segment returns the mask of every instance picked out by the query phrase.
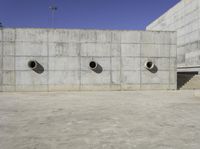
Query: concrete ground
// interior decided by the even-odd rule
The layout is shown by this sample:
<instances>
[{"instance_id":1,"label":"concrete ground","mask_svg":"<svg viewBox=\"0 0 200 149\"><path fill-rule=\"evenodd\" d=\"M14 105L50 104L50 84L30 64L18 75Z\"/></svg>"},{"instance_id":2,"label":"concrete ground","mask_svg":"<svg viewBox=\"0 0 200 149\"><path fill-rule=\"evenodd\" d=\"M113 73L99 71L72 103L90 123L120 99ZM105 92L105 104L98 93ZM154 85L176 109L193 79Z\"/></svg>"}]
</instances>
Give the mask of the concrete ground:
<instances>
[{"instance_id":1,"label":"concrete ground","mask_svg":"<svg viewBox=\"0 0 200 149\"><path fill-rule=\"evenodd\" d=\"M78 92L56 93L0 93L0 148L3 149L200 149L200 97L195 97L192 91L137 91L135 92Z\"/></svg>"}]
</instances>

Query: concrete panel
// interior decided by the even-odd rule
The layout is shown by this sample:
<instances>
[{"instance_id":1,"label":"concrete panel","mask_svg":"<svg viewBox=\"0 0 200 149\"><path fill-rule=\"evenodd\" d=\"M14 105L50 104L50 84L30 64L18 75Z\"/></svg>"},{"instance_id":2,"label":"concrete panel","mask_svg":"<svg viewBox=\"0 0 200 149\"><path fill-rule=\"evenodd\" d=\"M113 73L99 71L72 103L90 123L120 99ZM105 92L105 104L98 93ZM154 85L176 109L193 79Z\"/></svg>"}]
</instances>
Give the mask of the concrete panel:
<instances>
[{"instance_id":1,"label":"concrete panel","mask_svg":"<svg viewBox=\"0 0 200 149\"><path fill-rule=\"evenodd\" d=\"M140 84L140 72L138 71L122 71L122 84Z\"/></svg>"},{"instance_id":2,"label":"concrete panel","mask_svg":"<svg viewBox=\"0 0 200 149\"><path fill-rule=\"evenodd\" d=\"M139 31L122 31L121 34L121 43L140 43L140 35L141 35Z\"/></svg>"},{"instance_id":3,"label":"concrete panel","mask_svg":"<svg viewBox=\"0 0 200 149\"><path fill-rule=\"evenodd\" d=\"M184 46L179 47L176 49L178 49L177 53L178 55L176 56L185 55L185 53L188 49Z\"/></svg>"},{"instance_id":4,"label":"concrete panel","mask_svg":"<svg viewBox=\"0 0 200 149\"><path fill-rule=\"evenodd\" d=\"M171 32L158 32L154 33L155 35L155 43L158 44L177 44L175 43L176 41L176 33L172 34Z\"/></svg>"},{"instance_id":5,"label":"concrete panel","mask_svg":"<svg viewBox=\"0 0 200 149\"><path fill-rule=\"evenodd\" d=\"M177 60L178 66L180 66L185 65L185 55L177 55Z\"/></svg>"},{"instance_id":6,"label":"concrete panel","mask_svg":"<svg viewBox=\"0 0 200 149\"><path fill-rule=\"evenodd\" d=\"M177 84L177 75L176 70L170 70L170 82L169 80L170 84Z\"/></svg>"},{"instance_id":7,"label":"concrete panel","mask_svg":"<svg viewBox=\"0 0 200 149\"><path fill-rule=\"evenodd\" d=\"M3 82L3 72L4 71L0 70L0 86L2 86Z\"/></svg>"},{"instance_id":8,"label":"concrete panel","mask_svg":"<svg viewBox=\"0 0 200 149\"><path fill-rule=\"evenodd\" d=\"M121 84L121 72L119 71L112 71L111 74L111 84Z\"/></svg>"},{"instance_id":9,"label":"concrete panel","mask_svg":"<svg viewBox=\"0 0 200 149\"><path fill-rule=\"evenodd\" d=\"M49 71L49 84L57 85L61 85L65 84L69 86L72 85L79 85L80 83L80 71Z\"/></svg>"},{"instance_id":10,"label":"concrete panel","mask_svg":"<svg viewBox=\"0 0 200 149\"><path fill-rule=\"evenodd\" d=\"M3 53L4 56L14 56L15 52L15 42L11 42L13 41L9 42L4 42L3 45L4 50Z\"/></svg>"},{"instance_id":11,"label":"concrete panel","mask_svg":"<svg viewBox=\"0 0 200 149\"><path fill-rule=\"evenodd\" d=\"M3 37L3 41L15 41L16 36L15 31L15 29L5 29L5 27L2 31Z\"/></svg>"},{"instance_id":12,"label":"concrete panel","mask_svg":"<svg viewBox=\"0 0 200 149\"><path fill-rule=\"evenodd\" d=\"M198 40L199 40L199 32L193 32L189 33L185 35L184 34L185 40L184 44L186 44L194 42Z\"/></svg>"},{"instance_id":13,"label":"concrete panel","mask_svg":"<svg viewBox=\"0 0 200 149\"><path fill-rule=\"evenodd\" d=\"M172 32L174 33L171 32L167 34L169 34L169 39L170 43L169 44L173 45L177 45L177 32ZM168 43L167 42L167 44L168 44Z\"/></svg>"},{"instance_id":14,"label":"concrete panel","mask_svg":"<svg viewBox=\"0 0 200 149\"><path fill-rule=\"evenodd\" d=\"M3 66L3 44L0 40L0 72L2 70ZM0 29L0 31L1 31L1 30Z\"/></svg>"},{"instance_id":15,"label":"concrete panel","mask_svg":"<svg viewBox=\"0 0 200 149\"><path fill-rule=\"evenodd\" d=\"M121 44L111 44L111 49L110 50L111 56L121 56Z\"/></svg>"},{"instance_id":16,"label":"concrete panel","mask_svg":"<svg viewBox=\"0 0 200 149\"><path fill-rule=\"evenodd\" d=\"M47 42L47 29L16 29L16 41L31 42Z\"/></svg>"},{"instance_id":17,"label":"concrete panel","mask_svg":"<svg viewBox=\"0 0 200 149\"><path fill-rule=\"evenodd\" d=\"M95 61L97 63L101 66L103 71L107 71L105 70L109 71L111 68L111 63L110 58L103 57L105 58L101 57L103 58L95 57L82 57L81 60L81 70L90 70L89 64L91 61Z\"/></svg>"},{"instance_id":18,"label":"concrete panel","mask_svg":"<svg viewBox=\"0 0 200 149\"><path fill-rule=\"evenodd\" d=\"M175 45L171 45L170 48L170 57L177 58L177 46Z\"/></svg>"},{"instance_id":19,"label":"concrete panel","mask_svg":"<svg viewBox=\"0 0 200 149\"><path fill-rule=\"evenodd\" d=\"M14 70L15 68L15 57L3 57L3 70Z\"/></svg>"},{"instance_id":20,"label":"concrete panel","mask_svg":"<svg viewBox=\"0 0 200 149\"><path fill-rule=\"evenodd\" d=\"M48 87L49 86L45 85L39 84L41 85L17 85L16 87L16 91L19 92L44 92L48 91Z\"/></svg>"},{"instance_id":21,"label":"concrete panel","mask_svg":"<svg viewBox=\"0 0 200 149\"><path fill-rule=\"evenodd\" d=\"M3 86L0 86L0 92L4 91L3 90Z\"/></svg>"},{"instance_id":22,"label":"concrete panel","mask_svg":"<svg viewBox=\"0 0 200 149\"><path fill-rule=\"evenodd\" d=\"M113 84L111 85L110 86L110 90L113 91L121 91L121 85L117 84Z\"/></svg>"},{"instance_id":23,"label":"concrete panel","mask_svg":"<svg viewBox=\"0 0 200 149\"><path fill-rule=\"evenodd\" d=\"M0 41L0 56L4 55L3 54L3 43L4 42Z\"/></svg>"},{"instance_id":24,"label":"concrete panel","mask_svg":"<svg viewBox=\"0 0 200 149\"><path fill-rule=\"evenodd\" d=\"M99 85L108 84L108 86L111 82L110 77L110 71L104 71L100 74L96 73L92 71L81 71L81 85L92 85L99 84Z\"/></svg>"},{"instance_id":25,"label":"concrete panel","mask_svg":"<svg viewBox=\"0 0 200 149\"><path fill-rule=\"evenodd\" d=\"M141 90L169 90L170 88L171 87L167 84L150 84L152 85L148 84L141 84Z\"/></svg>"},{"instance_id":26,"label":"concrete panel","mask_svg":"<svg viewBox=\"0 0 200 149\"><path fill-rule=\"evenodd\" d=\"M15 85L15 71L3 71L3 85Z\"/></svg>"},{"instance_id":27,"label":"concrete panel","mask_svg":"<svg viewBox=\"0 0 200 149\"><path fill-rule=\"evenodd\" d=\"M170 45L163 45L159 44L161 45L149 44L141 44L141 56L146 57L169 57L170 53L169 51L170 49Z\"/></svg>"},{"instance_id":28,"label":"concrete panel","mask_svg":"<svg viewBox=\"0 0 200 149\"><path fill-rule=\"evenodd\" d=\"M186 37L185 36L181 36L177 38L177 45L184 45L186 43L185 40Z\"/></svg>"},{"instance_id":29,"label":"concrete panel","mask_svg":"<svg viewBox=\"0 0 200 149\"><path fill-rule=\"evenodd\" d=\"M168 58L141 58L141 70L146 70L145 65L146 62L149 61L153 62L157 68L159 72L159 70L165 70L167 71L171 68L169 67L173 67L175 70L175 66L171 61L171 63L173 66L170 65L170 59Z\"/></svg>"},{"instance_id":30,"label":"concrete panel","mask_svg":"<svg viewBox=\"0 0 200 149\"><path fill-rule=\"evenodd\" d=\"M140 55L140 44L121 44L121 55L124 56L128 56L139 57Z\"/></svg>"},{"instance_id":31,"label":"concrete panel","mask_svg":"<svg viewBox=\"0 0 200 149\"><path fill-rule=\"evenodd\" d=\"M19 56L47 56L47 43L41 42L17 42L16 45L16 55Z\"/></svg>"},{"instance_id":32,"label":"concrete panel","mask_svg":"<svg viewBox=\"0 0 200 149\"><path fill-rule=\"evenodd\" d=\"M110 44L104 44L106 43L103 44L99 43L101 44L98 43L94 46L96 46L95 50L95 54L90 56L110 56L111 54L111 50L110 52L111 46Z\"/></svg>"},{"instance_id":33,"label":"concrete panel","mask_svg":"<svg viewBox=\"0 0 200 149\"><path fill-rule=\"evenodd\" d=\"M170 85L169 89L172 90L177 90L177 84L170 84Z\"/></svg>"},{"instance_id":34,"label":"concrete panel","mask_svg":"<svg viewBox=\"0 0 200 149\"><path fill-rule=\"evenodd\" d=\"M80 42L87 42L85 43L90 42L96 42L97 40L97 35L95 30L81 30L80 33Z\"/></svg>"},{"instance_id":35,"label":"concrete panel","mask_svg":"<svg viewBox=\"0 0 200 149\"><path fill-rule=\"evenodd\" d=\"M175 33L171 32L147 32L143 31L142 33L141 31L141 43L157 44L169 44L176 45L176 33L174 32Z\"/></svg>"},{"instance_id":36,"label":"concrete panel","mask_svg":"<svg viewBox=\"0 0 200 149\"><path fill-rule=\"evenodd\" d=\"M2 29L0 29L0 42L4 41L3 40Z\"/></svg>"},{"instance_id":37,"label":"concrete panel","mask_svg":"<svg viewBox=\"0 0 200 149\"><path fill-rule=\"evenodd\" d=\"M121 90L124 91L133 91L140 90L140 84L133 84L135 85L131 84L132 85L128 84L122 84L121 86Z\"/></svg>"},{"instance_id":38,"label":"concrete panel","mask_svg":"<svg viewBox=\"0 0 200 149\"><path fill-rule=\"evenodd\" d=\"M28 62L31 60L35 60L45 69L43 70L47 70L48 65L47 58L48 57L16 57L15 68L17 70L28 70L32 71L31 70L28 66Z\"/></svg>"},{"instance_id":39,"label":"concrete panel","mask_svg":"<svg viewBox=\"0 0 200 149\"><path fill-rule=\"evenodd\" d=\"M121 32L119 31L112 31L111 37L112 35L111 40L112 38L112 43L121 43Z\"/></svg>"},{"instance_id":40,"label":"concrete panel","mask_svg":"<svg viewBox=\"0 0 200 149\"><path fill-rule=\"evenodd\" d=\"M78 56L80 51L80 44L76 43L64 43L59 42L55 43L50 43L49 46L49 56L63 56L61 57L66 56Z\"/></svg>"},{"instance_id":41,"label":"concrete panel","mask_svg":"<svg viewBox=\"0 0 200 149\"><path fill-rule=\"evenodd\" d=\"M130 70L140 70L140 58L128 57L123 57L122 60L122 64L121 68L123 71Z\"/></svg>"},{"instance_id":42,"label":"concrete panel","mask_svg":"<svg viewBox=\"0 0 200 149\"><path fill-rule=\"evenodd\" d=\"M142 79L141 77L141 83L144 84L169 84L169 71L158 71L157 73L153 73L147 70L146 71L142 71L141 74Z\"/></svg>"},{"instance_id":43,"label":"concrete panel","mask_svg":"<svg viewBox=\"0 0 200 149\"><path fill-rule=\"evenodd\" d=\"M49 70L80 70L80 65L79 58L77 57L50 57L49 60Z\"/></svg>"},{"instance_id":44,"label":"concrete panel","mask_svg":"<svg viewBox=\"0 0 200 149\"><path fill-rule=\"evenodd\" d=\"M79 37L79 32L81 31L77 30L73 30L59 29L51 29L47 32L49 32L48 34L48 38L49 42L79 42L80 38Z\"/></svg>"},{"instance_id":45,"label":"concrete panel","mask_svg":"<svg viewBox=\"0 0 200 149\"><path fill-rule=\"evenodd\" d=\"M92 84L94 85L85 85L81 86L81 90L84 91L105 91L112 90L112 87L114 87L110 85L106 85L96 84L98 85ZM120 87L116 88L119 89L119 88ZM116 89L115 87L114 89Z\"/></svg>"},{"instance_id":46,"label":"concrete panel","mask_svg":"<svg viewBox=\"0 0 200 149\"><path fill-rule=\"evenodd\" d=\"M51 91L55 92L55 91L57 92L62 91L60 92L65 91L79 91L80 89L80 85L75 85L71 84L67 85L63 85L59 84L60 85L50 85L48 86L48 90Z\"/></svg>"},{"instance_id":47,"label":"concrete panel","mask_svg":"<svg viewBox=\"0 0 200 149\"><path fill-rule=\"evenodd\" d=\"M3 70L3 57L4 56L0 55L0 71Z\"/></svg>"},{"instance_id":48,"label":"concrete panel","mask_svg":"<svg viewBox=\"0 0 200 149\"><path fill-rule=\"evenodd\" d=\"M155 42L155 32L148 32L150 31L146 32L145 31L141 32L141 43L149 43L154 44Z\"/></svg>"},{"instance_id":49,"label":"concrete panel","mask_svg":"<svg viewBox=\"0 0 200 149\"><path fill-rule=\"evenodd\" d=\"M120 70L121 68L121 58L119 57L112 57L111 60L111 70Z\"/></svg>"},{"instance_id":50,"label":"concrete panel","mask_svg":"<svg viewBox=\"0 0 200 149\"><path fill-rule=\"evenodd\" d=\"M100 44L88 43L84 43L86 44L81 44L81 56L110 56L110 46L111 48L110 44Z\"/></svg>"},{"instance_id":51,"label":"concrete panel","mask_svg":"<svg viewBox=\"0 0 200 149\"><path fill-rule=\"evenodd\" d=\"M47 85L48 81L48 78L47 71L45 71L41 74L39 74L33 71L16 71L16 85L19 86L17 85L21 86L19 85L26 86L30 86L32 89L31 85L32 86L38 85L37 86Z\"/></svg>"},{"instance_id":52,"label":"concrete panel","mask_svg":"<svg viewBox=\"0 0 200 149\"><path fill-rule=\"evenodd\" d=\"M96 51L95 47L96 49L96 44L94 43L85 43L81 44L81 51L80 52L81 56L95 56L96 55Z\"/></svg>"},{"instance_id":53,"label":"concrete panel","mask_svg":"<svg viewBox=\"0 0 200 149\"><path fill-rule=\"evenodd\" d=\"M106 43L110 43L112 38L111 37L112 32L110 31L102 31L98 30L97 32L96 30L97 42L99 42L102 43L100 42Z\"/></svg>"},{"instance_id":54,"label":"concrete panel","mask_svg":"<svg viewBox=\"0 0 200 149\"><path fill-rule=\"evenodd\" d=\"M15 86L11 85L6 85L2 86L2 91L5 92L14 92L15 90Z\"/></svg>"},{"instance_id":55,"label":"concrete panel","mask_svg":"<svg viewBox=\"0 0 200 149\"><path fill-rule=\"evenodd\" d=\"M177 59L175 58L170 58L170 70L176 70L177 68Z\"/></svg>"}]
</instances>

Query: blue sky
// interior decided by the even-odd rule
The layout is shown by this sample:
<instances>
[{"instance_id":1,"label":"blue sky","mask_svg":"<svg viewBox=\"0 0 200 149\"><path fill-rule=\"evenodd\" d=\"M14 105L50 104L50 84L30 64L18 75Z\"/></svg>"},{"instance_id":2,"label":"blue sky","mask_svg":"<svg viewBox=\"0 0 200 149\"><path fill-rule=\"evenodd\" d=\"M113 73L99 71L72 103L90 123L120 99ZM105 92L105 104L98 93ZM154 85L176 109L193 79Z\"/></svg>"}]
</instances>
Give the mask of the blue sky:
<instances>
[{"instance_id":1,"label":"blue sky","mask_svg":"<svg viewBox=\"0 0 200 149\"><path fill-rule=\"evenodd\" d=\"M6 27L29 27L52 28L50 27L59 28L68 28L107 29L124 29L129 30L133 29L138 30L142 30L151 22L161 15L170 8L181 0L0 0L0 22ZM52 4L56 5L59 9L55 12L54 23L52 26L51 17L52 19L49 7Z\"/></svg>"}]
</instances>

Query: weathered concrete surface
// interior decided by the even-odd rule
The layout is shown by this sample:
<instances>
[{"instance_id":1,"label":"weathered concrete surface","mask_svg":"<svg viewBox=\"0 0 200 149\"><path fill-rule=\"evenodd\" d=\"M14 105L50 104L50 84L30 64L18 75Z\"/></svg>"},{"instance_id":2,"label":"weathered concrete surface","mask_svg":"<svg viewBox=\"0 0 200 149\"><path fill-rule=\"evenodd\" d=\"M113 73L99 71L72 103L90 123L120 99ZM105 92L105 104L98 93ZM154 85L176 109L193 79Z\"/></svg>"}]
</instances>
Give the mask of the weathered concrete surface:
<instances>
[{"instance_id":1,"label":"weathered concrete surface","mask_svg":"<svg viewBox=\"0 0 200 149\"><path fill-rule=\"evenodd\" d=\"M170 9L164 14L149 25L147 26L147 30L162 31L177 31L177 54L178 66L199 66L200 64L200 58L199 60L200 55L199 50L200 52L200 33L199 35L200 29L200 0L181 0L179 3ZM196 67L196 71L200 71L200 69ZM188 71L192 71L188 68L187 72Z\"/></svg>"},{"instance_id":2,"label":"weathered concrete surface","mask_svg":"<svg viewBox=\"0 0 200 149\"><path fill-rule=\"evenodd\" d=\"M200 97L193 97L194 92L186 91L182 92L152 91L141 92L79 92L57 93L0 93L0 148L5 149L103 149L166 149L200 149L200 118L199 114L200 108ZM198 95L196 91L195 95Z\"/></svg>"},{"instance_id":3,"label":"weathered concrete surface","mask_svg":"<svg viewBox=\"0 0 200 149\"><path fill-rule=\"evenodd\" d=\"M152 89L176 89L176 32L158 32L146 31L100 30L59 29L13 28L3 28L1 31L2 39L0 39L1 50L0 65L0 86L2 91L58 91L97 90L129 90ZM33 71L27 65L30 60L35 60L43 67L44 71L43 73L39 74ZM144 68L144 63L149 60L154 62L158 70L156 73L152 73L145 69ZM94 73L89 67L89 61L96 61L102 68L102 73Z\"/></svg>"}]
</instances>

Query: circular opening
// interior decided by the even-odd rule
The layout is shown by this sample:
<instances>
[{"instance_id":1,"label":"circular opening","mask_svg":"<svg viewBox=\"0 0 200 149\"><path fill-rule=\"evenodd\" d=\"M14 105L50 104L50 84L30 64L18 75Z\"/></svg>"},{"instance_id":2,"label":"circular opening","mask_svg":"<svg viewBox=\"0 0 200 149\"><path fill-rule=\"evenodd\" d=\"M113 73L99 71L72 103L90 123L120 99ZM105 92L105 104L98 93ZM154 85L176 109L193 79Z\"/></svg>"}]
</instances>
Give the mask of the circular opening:
<instances>
[{"instance_id":1,"label":"circular opening","mask_svg":"<svg viewBox=\"0 0 200 149\"><path fill-rule=\"evenodd\" d=\"M35 68L37 64L36 63L35 61L29 61L28 64L29 68L33 69L34 68Z\"/></svg>"},{"instance_id":2,"label":"circular opening","mask_svg":"<svg viewBox=\"0 0 200 149\"><path fill-rule=\"evenodd\" d=\"M89 65L91 69L95 69L97 66L96 62L92 61L89 63Z\"/></svg>"},{"instance_id":3,"label":"circular opening","mask_svg":"<svg viewBox=\"0 0 200 149\"><path fill-rule=\"evenodd\" d=\"M146 64L147 68L150 68L148 69L152 68L153 64L152 62L147 62Z\"/></svg>"}]
</instances>

